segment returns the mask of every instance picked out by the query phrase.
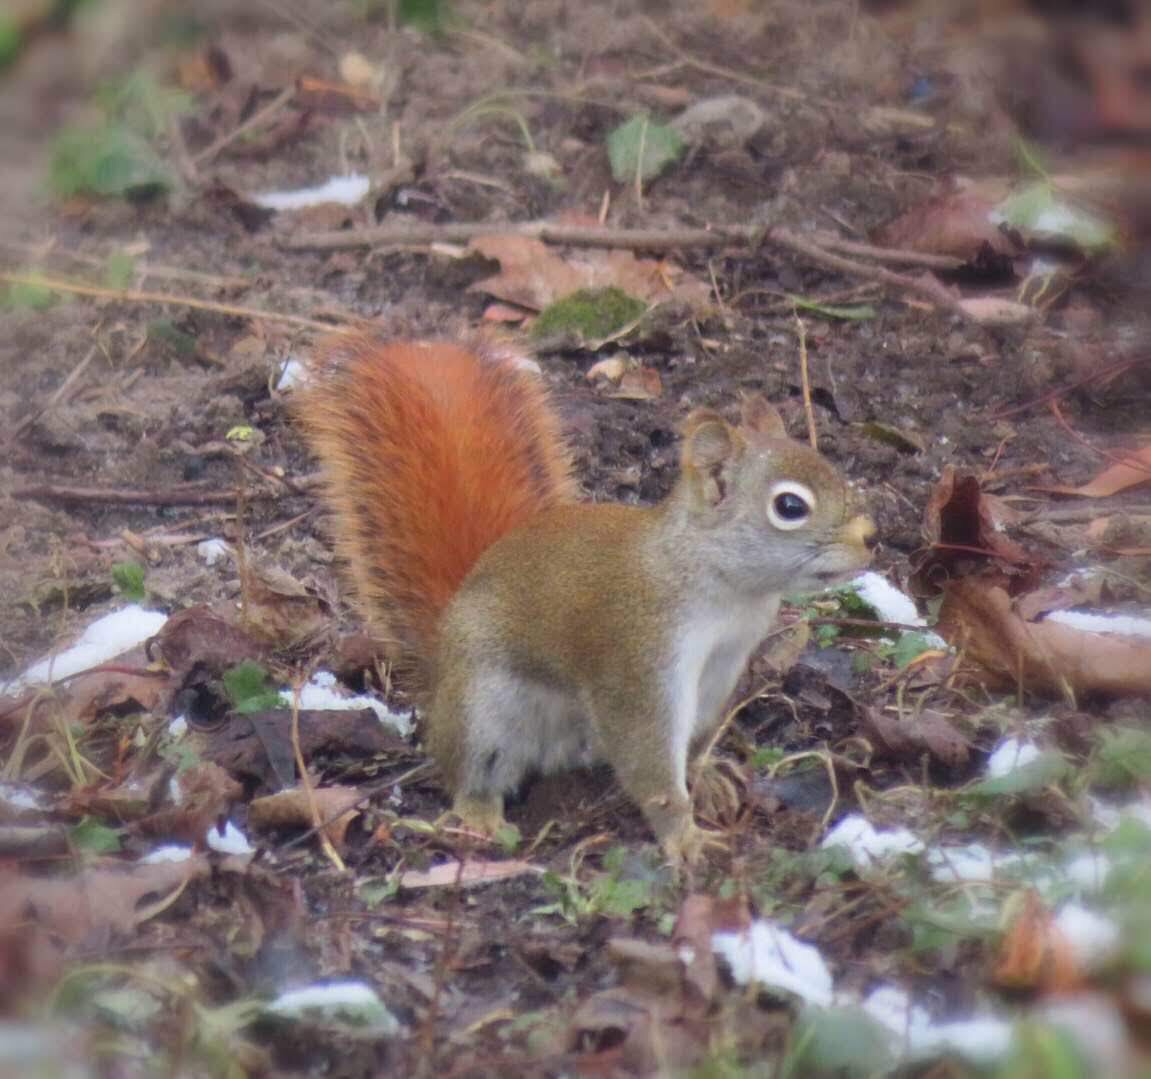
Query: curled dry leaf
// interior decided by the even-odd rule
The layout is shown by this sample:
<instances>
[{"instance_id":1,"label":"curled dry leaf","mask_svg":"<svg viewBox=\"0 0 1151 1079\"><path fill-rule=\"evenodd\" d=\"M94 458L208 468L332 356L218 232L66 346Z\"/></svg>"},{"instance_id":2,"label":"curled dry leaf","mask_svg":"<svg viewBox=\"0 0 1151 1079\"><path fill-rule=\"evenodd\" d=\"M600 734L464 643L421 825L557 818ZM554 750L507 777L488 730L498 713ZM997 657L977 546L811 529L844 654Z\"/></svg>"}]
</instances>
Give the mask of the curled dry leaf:
<instances>
[{"instance_id":1,"label":"curled dry leaf","mask_svg":"<svg viewBox=\"0 0 1151 1079\"><path fill-rule=\"evenodd\" d=\"M1055 919L1034 890L1028 890L1023 896L1015 915L1000 944L993 975L994 982L1003 988L1037 990L1054 993L1065 992L1076 987L1082 980L1071 945L1055 923Z\"/></svg>"},{"instance_id":2,"label":"curled dry leaf","mask_svg":"<svg viewBox=\"0 0 1151 1079\"><path fill-rule=\"evenodd\" d=\"M1015 609L1005 588L985 580L970 578L951 581L946 590L936 630L1001 684L1016 685L1047 696L1064 696L1068 690L1076 694L1097 692L1109 695L1151 695L1151 639L1092 632L1053 622L1026 622Z\"/></svg>"},{"instance_id":3,"label":"curled dry leaf","mask_svg":"<svg viewBox=\"0 0 1151 1079\"><path fill-rule=\"evenodd\" d=\"M309 828L324 825L329 840L337 850L344 850L347 827L361 812L356 806L364 797L363 792L356 788L341 786L315 788L312 792L317 819L313 818L311 801L306 790L300 787L253 800L249 808L249 821L254 827L263 828L291 826Z\"/></svg>"},{"instance_id":4,"label":"curled dry leaf","mask_svg":"<svg viewBox=\"0 0 1151 1079\"><path fill-rule=\"evenodd\" d=\"M219 821L226 818L233 804L239 802L243 795L243 788L223 768L209 761L202 761L175 775L172 804L162 808L140 822L138 828L142 834L181 840L190 843L202 842L206 832Z\"/></svg>"},{"instance_id":5,"label":"curled dry leaf","mask_svg":"<svg viewBox=\"0 0 1151 1079\"><path fill-rule=\"evenodd\" d=\"M931 547L916 569L917 586L925 595L933 591L935 577L949 578L958 574L974 559L993 558L1010 570L1031 570L1043 561L1009 538L1006 529L1016 520L1016 515L1003 500L983 492L976 476L957 472L948 465L932 493L925 510L924 531Z\"/></svg>"}]
</instances>

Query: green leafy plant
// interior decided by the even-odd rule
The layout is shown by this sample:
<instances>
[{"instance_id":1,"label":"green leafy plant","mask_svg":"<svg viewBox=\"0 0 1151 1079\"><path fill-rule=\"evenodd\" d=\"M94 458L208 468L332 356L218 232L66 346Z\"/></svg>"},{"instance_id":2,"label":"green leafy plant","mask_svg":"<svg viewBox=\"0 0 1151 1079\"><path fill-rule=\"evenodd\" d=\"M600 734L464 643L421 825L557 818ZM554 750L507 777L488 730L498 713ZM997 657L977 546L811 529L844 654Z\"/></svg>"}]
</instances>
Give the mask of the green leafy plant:
<instances>
[{"instance_id":1,"label":"green leafy plant","mask_svg":"<svg viewBox=\"0 0 1151 1079\"><path fill-rule=\"evenodd\" d=\"M127 600L138 603L143 601L146 596L145 581L145 567L139 563L131 562L120 562L112 565L111 572L113 583L118 592Z\"/></svg>"},{"instance_id":2,"label":"green leafy plant","mask_svg":"<svg viewBox=\"0 0 1151 1079\"><path fill-rule=\"evenodd\" d=\"M119 851L121 847L119 832L90 817L85 817L69 830L70 843L77 849L90 854L105 854Z\"/></svg>"},{"instance_id":3,"label":"green leafy plant","mask_svg":"<svg viewBox=\"0 0 1151 1079\"><path fill-rule=\"evenodd\" d=\"M264 667L253 661L247 660L224 672L222 679L225 690L235 711L242 714L284 708L289 705L284 696L269 684L268 674Z\"/></svg>"},{"instance_id":4,"label":"green leafy plant","mask_svg":"<svg viewBox=\"0 0 1151 1079\"><path fill-rule=\"evenodd\" d=\"M1134 727L1102 728L1099 733L1099 745L1089 771L1090 784L1111 790L1126 789L1151 779L1151 732Z\"/></svg>"},{"instance_id":5,"label":"green leafy plant","mask_svg":"<svg viewBox=\"0 0 1151 1079\"><path fill-rule=\"evenodd\" d=\"M145 197L169 189L174 181L173 174L154 148L153 142L188 105L189 98L180 91L164 86L151 73L140 71L101 89L96 97L103 114L102 121L94 125L65 128L56 136L50 166L50 182L56 194L65 198L83 195L106 197Z\"/></svg>"},{"instance_id":6,"label":"green leafy plant","mask_svg":"<svg viewBox=\"0 0 1151 1079\"><path fill-rule=\"evenodd\" d=\"M590 917L600 916L625 918L653 904L654 898L653 884L651 880L623 876L627 851L623 846L613 848L603 857L603 871L586 883L581 882L575 874L564 876L550 872L544 874L542 880L544 887L555 895L554 901L534 909L533 914L556 915L573 924Z\"/></svg>"},{"instance_id":7,"label":"green leafy plant","mask_svg":"<svg viewBox=\"0 0 1151 1079\"><path fill-rule=\"evenodd\" d=\"M647 305L616 286L580 289L550 304L542 310L532 327L532 336L538 340L561 338L578 343L606 341L636 322L647 311Z\"/></svg>"},{"instance_id":8,"label":"green leafy plant","mask_svg":"<svg viewBox=\"0 0 1151 1079\"><path fill-rule=\"evenodd\" d=\"M607 138L607 147L613 178L619 182L637 181L640 185L658 176L681 156L686 144L680 133L670 126L653 121L648 114L638 114L614 129Z\"/></svg>"}]
</instances>

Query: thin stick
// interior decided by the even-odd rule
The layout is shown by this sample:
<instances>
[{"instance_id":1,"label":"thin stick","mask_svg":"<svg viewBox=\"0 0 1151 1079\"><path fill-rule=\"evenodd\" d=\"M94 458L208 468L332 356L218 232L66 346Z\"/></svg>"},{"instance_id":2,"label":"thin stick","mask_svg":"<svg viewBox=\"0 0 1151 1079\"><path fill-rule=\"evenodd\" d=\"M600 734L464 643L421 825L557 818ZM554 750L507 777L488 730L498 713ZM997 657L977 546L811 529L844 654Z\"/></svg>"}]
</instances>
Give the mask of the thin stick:
<instances>
[{"instance_id":1,"label":"thin stick","mask_svg":"<svg viewBox=\"0 0 1151 1079\"><path fill-rule=\"evenodd\" d=\"M76 283L63 279L32 274L0 272L0 281L12 284L32 285L55 291L123 302L169 304L195 309L211 311L236 317L266 320L328 332L335 328L331 323L325 323L299 316L189 297L148 291L120 290Z\"/></svg>"},{"instance_id":2,"label":"thin stick","mask_svg":"<svg viewBox=\"0 0 1151 1079\"><path fill-rule=\"evenodd\" d=\"M83 358L75 365L73 369L42 406L23 418L12 430L3 444L5 448L10 447L23 432L48 412L66 396L100 349L97 344L93 344Z\"/></svg>"},{"instance_id":3,"label":"thin stick","mask_svg":"<svg viewBox=\"0 0 1151 1079\"><path fill-rule=\"evenodd\" d=\"M794 314L798 337L802 396L809 441L812 448L818 451L818 439L812 400L805 325L796 308Z\"/></svg>"},{"instance_id":4,"label":"thin stick","mask_svg":"<svg viewBox=\"0 0 1151 1079\"><path fill-rule=\"evenodd\" d=\"M321 848L335 869L340 872L345 872L347 867L332 842L326 825L322 825L314 789L306 766L299 735L300 697L302 679L293 680L292 691L290 737L300 784L305 794L313 827L318 829L318 836Z\"/></svg>"},{"instance_id":5,"label":"thin stick","mask_svg":"<svg viewBox=\"0 0 1151 1079\"><path fill-rule=\"evenodd\" d=\"M153 264L143 260L135 266L135 273L141 278L153 277L202 284L207 287L225 289L229 288L250 289L254 283L253 279L237 276L213 274L184 268ZM18 251L35 259L58 258L69 259L80 264L100 268L105 267L108 255L101 257L56 247L52 244L32 244L13 241L0 240L0 246L13 251Z\"/></svg>"},{"instance_id":6,"label":"thin stick","mask_svg":"<svg viewBox=\"0 0 1151 1079\"><path fill-rule=\"evenodd\" d=\"M259 126L281 109L296 95L297 88L294 82L286 88L265 106L257 111L227 134L217 139L207 147L195 154L192 158L193 165L200 165L209 161L237 139Z\"/></svg>"},{"instance_id":7,"label":"thin stick","mask_svg":"<svg viewBox=\"0 0 1151 1079\"><path fill-rule=\"evenodd\" d=\"M12 497L64 502L107 504L128 504L162 506L230 504L235 502L239 496L239 491L214 490L197 487L178 486L167 490L158 490L123 488L100 488L49 484L29 485L12 491ZM250 498L283 498L283 491L251 492Z\"/></svg>"}]
</instances>

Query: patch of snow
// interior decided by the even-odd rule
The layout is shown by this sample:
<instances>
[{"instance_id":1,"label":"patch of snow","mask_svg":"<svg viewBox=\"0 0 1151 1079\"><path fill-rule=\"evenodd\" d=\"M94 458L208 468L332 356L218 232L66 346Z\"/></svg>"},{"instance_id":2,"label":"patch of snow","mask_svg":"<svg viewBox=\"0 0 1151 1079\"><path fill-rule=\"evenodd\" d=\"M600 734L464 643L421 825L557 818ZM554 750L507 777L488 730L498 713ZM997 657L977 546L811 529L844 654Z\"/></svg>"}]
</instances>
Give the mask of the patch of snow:
<instances>
[{"instance_id":1,"label":"patch of snow","mask_svg":"<svg viewBox=\"0 0 1151 1079\"><path fill-rule=\"evenodd\" d=\"M6 782L0 782L0 802L5 803L8 807L18 810L42 811L48 809L40 795L36 790L26 785Z\"/></svg>"},{"instance_id":2,"label":"patch of snow","mask_svg":"<svg viewBox=\"0 0 1151 1079\"><path fill-rule=\"evenodd\" d=\"M167 620L167 615L132 604L108 614L89 624L75 643L68 649L38 661L15 680L0 686L0 693L15 693L29 686L48 683L65 678L106 662L128 651L159 632Z\"/></svg>"},{"instance_id":3,"label":"patch of snow","mask_svg":"<svg viewBox=\"0 0 1151 1079\"><path fill-rule=\"evenodd\" d=\"M211 827L206 834L206 841L209 848L220 853L238 855L249 855L255 852L245 836L232 822L228 820L222 833L218 824Z\"/></svg>"},{"instance_id":4,"label":"patch of snow","mask_svg":"<svg viewBox=\"0 0 1151 1079\"><path fill-rule=\"evenodd\" d=\"M913 601L881 575L873 571L866 571L850 582L864 602L874 609L881 620L925 627L926 622L919 614Z\"/></svg>"},{"instance_id":5,"label":"patch of snow","mask_svg":"<svg viewBox=\"0 0 1151 1079\"><path fill-rule=\"evenodd\" d=\"M289 357L283 364L279 378L276 385L276 389L279 393L294 388L307 380L308 368L304 363L293 357Z\"/></svg>"},{"instance_id":6,"label":"patch of snow","mask_svg":"<svg viewBox=\"0 0 1151 1079\"><path fill-rule=\"evenodd\" d=\"M900 854L915 854L925 849L923 841L906 828L900 828L878 831L863 815L851 814L841 820L827 835L820 845L825 848L840 846L847 849L856 868L861 869L887 861Z\"/></svg>"},{"instance_id":7,"label":"patch of snow","mask_svg":"<svg viewBox=\"0 0 1151 1079\"><path fill-rule=\"evenodd\" d=\"M268 192L252 196L250 201L262 207L278 211L295 210L331 203L349 206L357 205L370 191L370 179L364 174L351 174L344 176L332 177L323 184L309 188Z\"/></svg>"},{"instance_id":8,"label":"patch of snow","mask_svg":"<svg viewBox=\"0 0 1151 1079\"><path fill-rule=\"evenodd\" d=\"M204 540L197 544L196 549L197 555L209 566L216 564L221 559L231 554L231 548L227 542L220 538L215 537Z\"/></svg>"},{"instance_id":9,"label":"patch of snow","mask_svg":"<svg viewBox=\"0 0 1151 1079\"><path fill-rule=\"evenodd\" d=\"M1077 965L1083 970L1093 971L1107 964L1117 953L1120 941L1120 930L1118 925L1108 917L1075 903L1067 903L1057 913L1054 922L1055 927L1067 942Z\"/></svg>"},{"instance_id":10,"label":"patch of snow","mask_svg":"<svg viewBox=\"0 0 1151 1079\"><path fill-rule=\"evenodd\" d=\"M1040 756L1040 749L1033 743L1010 737L1003 740L991 754L986 764L985 773L987 778L1001 778L1012 773Z\"/></svg>"},{"instance_id":11,"label":"patch of snow","mask_svg":"<svg viewBox=\"0 0 1151 1079\"><path fill-rule=\"evenodd\" d=\"M357 1021L357 1025L369 1026L384 1036L393 1036L400 1032L400 1024L372 987L363 982L348 980L307 986L285 991L265 1007L268 1012L288 1018L301 1018L309 1011L318 1011L332 1017L347 1016Z\"/></svg>"},{"instance_id":12,"label":"patch of snow","mask_svg":"<svg viewBox=\"0 0 1151 1079\"><path fill-rule=\"evenodd\" d=\"M391 726L400 734L405 736L410 732L411 722L410 717L392 711L377 699L368 695L346 695L336 689L337 681L332 672L320 671L301 689L299 704L300 709L317 709L352 710L368 708L374 712L381 723Z\"/></svg>"},{"instance_id":13,"label":"patch of snow","mask_svg":"<svg viewBox=\"0 0 1151 1079\"><path fill-rule=\"evenodd\" d=\"M1100 851L1087 851L1075 857L1065 864L1063 868L1064 879L1072 882L1089 892L1097 892L1102 888L1111 867L1110 860Z\"/></svg>"},{"instance_id":14,"label":"patch of snow","mask_svg":"<svg viewBox=\"0 0 1151 1079\"><path fill-rule=\"evenodd\" d=\"M1062 610L1048 613L1044 621L1054 622L1087 632L1100 633L1108 633L1145 638L1151 638L1151 618L1117 614L1107 614L1096 612L1084 612L1073 610Z\"/></svg>"},{"instance_id":15,"label":"patch of snow","mask_svg":"<svg viewBox=\"0 0 1151 1079\"><path fill-rule=\"evenodd\" d=\"M1011 1046L1014 1032L1013 1024L1005 1019L989 1016L932 1024L911 1047L911 1056L922 1059L952 1052L977 1065L984 1066L992 1065L1006 1056Z\"/></svg>"},{"instance_id":16,"label":"patch of snow","mask_svg":"<svg viewBox=\"0 0 1151 1079\"><path fill-rule=\"evenodd\" d=\"M893 1036L894 1047L900 1056L923 1039L931 1025L930 1017L925 1009L912 1003L909 993L905 989L888 985L875 988L862 1002L863 1010Z\"/></svg>"},{"instance_id":17,"label":"patch of snow","mask_svg":"<svg viewBox=\"0 0 1151 1079\"><path fill-rule=\"evenodd\" d=\"M184 737L188 730L188 723L185 714L180 714L171 720L168 726L168 733L171 738L178 740Z\"/></svg>"},{"instance_id":18,"label":"patch of snow","mask_svg":"<svg viewBox=\"0 0 1151 1079\"><path fill-rule=\"evenodd\" d=\"M177 863L189 860L193 852L191 847L177 844L169 844L158 847L139 859L142 864Z\"/></svg>"},{"instance_id":19,"label":"patch of snow","mask_svg":"<svg viewBox=\"0 0 1151 1079\"><path fill-rule=\"evenodd\" d=\"M997 867L1011 864L1017 860L1016 856L998 854L982 843L975 842L964 846L934 848L928 855L928 863L931 867L933 879L940 882L991 881L995 879Z\"/></svg>"},{"instance_id":20,"label":"patch of snow","mask_svg":"<svg viewBox=\"0 0 1151 1079\"><path fill-rule=\"evenodd\" d=\"M743 986L752 983L794 994L810 1004L829 1007L833 998L833 986L831 974L820 952L812 945L800 941L786 931L767 921L758 919L744 932L715 932L712 937L713 951L725 960L735 981Z\"/></svg>"}]
</instances>

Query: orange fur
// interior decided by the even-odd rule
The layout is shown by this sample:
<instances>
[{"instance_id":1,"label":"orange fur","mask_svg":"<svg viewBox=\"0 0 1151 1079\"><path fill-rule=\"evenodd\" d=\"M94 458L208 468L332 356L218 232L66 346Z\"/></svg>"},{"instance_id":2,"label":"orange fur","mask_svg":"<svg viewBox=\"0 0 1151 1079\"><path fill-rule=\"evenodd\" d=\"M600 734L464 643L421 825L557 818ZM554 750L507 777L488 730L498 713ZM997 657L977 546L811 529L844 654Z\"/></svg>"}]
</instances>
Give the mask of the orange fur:
<instances>
[{"instance_id":1,"label":"orange fur","mask_svg":"<svg viewBox=\"0 0 1151 1079\"><path fill-rule=\"evenodd\" d=\"M347 562L358 601L376 628L395 643L425 681L434 656L440 615L479 557L491 544L544 509L574 499L574 488L558 425L538 376L517 369L509 356L449 343L388 343L363 335L346 335L325 341L314 360L309 385L299 393L295 410L312 448L325 467L337 552Z\"/></svg>"}]
</instances>

